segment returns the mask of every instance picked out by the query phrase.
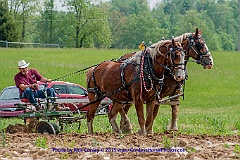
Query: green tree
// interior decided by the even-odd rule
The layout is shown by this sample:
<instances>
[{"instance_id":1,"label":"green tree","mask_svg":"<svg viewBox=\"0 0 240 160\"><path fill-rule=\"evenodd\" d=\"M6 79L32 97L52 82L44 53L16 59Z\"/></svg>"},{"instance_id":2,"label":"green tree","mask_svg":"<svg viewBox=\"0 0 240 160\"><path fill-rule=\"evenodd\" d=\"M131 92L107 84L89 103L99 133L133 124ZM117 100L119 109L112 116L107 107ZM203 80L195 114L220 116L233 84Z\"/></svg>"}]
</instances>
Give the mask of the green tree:
<instances>
[{"instance_id":1,"label":"green tree","mask_svg":"<svg viewBox=\"0 0 240 160\"><path fill-rule=\"evenodd\" d=\"M238 35L240 38L240 13L239 15L240 11L240 1L238 0L233 0L229 2L230 4L231 9L233 16L232 18L228 23L233 25L229 26L228 25L227 33L231 33L233 41L234 41L234 49L237 50L237 48L240 52L240 45Z\"/></svg>"},{"instance_id":2,"label":"green tree","mask_svg":"<svg viewBox=\"0 0 240 160\"><path fill-rule=\"evenodd\" d=\"M70 36L74 39L76 48L87 47L92 47L96 44L97 47L110 47L111 43L111 34L109 25L107 19L107 15L100 7L93 4L89 1L81 0L67 0L69 1L64 1L64 5L68 8L68 13L72 18L69 24L73 26L75 31L76 32L69 32ZM71 34L74 33L76 34Z\"/></svg>"},{"instance_id":3,"label":"green tree","mask_svg":"<svg viewBox=\"0 0 240 160\"><path fill-rule=\"evenodd\" d=\"M155 43L159 41L162 37L166 31L165 29L162 29L158 27L158 23L155 18L150 14L152 13L144 12L138 15L133 14L129 16L128 17L122 30L122 33L120 38L122 43L121 46L123 48L138 48L139 45L143 40L148 47L150 45L149 42Z\"/></svg>"},{"instance_id":4,"label":"green tree","mask_svg":"<svg viewBox=\"0 0 240 160\"><path fill-rule=\"evenodd\" d=\"M231 3L230 2L226 2L220 1L218 3L214 3L212 2L209 6L208 10L208 14L211 19L215 25L215 31L220 37L220 39L224 39L226 40L225 45L222 44L219 46L224 47L228 50L232 48L231 46L238 46L237 42L238 36L237 38L238 32L238 27L239 29L238 23L235 18L238 13L231 7ZM227 39L221 36L229 37L229 39ZM222 34L225 33L227 34ZM225 46L227 45L228 47Z\"/></svg>"},{"instance_id":5,"label":"green tree","mask_svg":"<svg viewBox=\"0 0 240 160\"><path fill-rule=\"evenodd\" d=\"M44 5L44 9L41 13L41 23L38 23L39 29L40 29L41 41L39 42L49 44L55 43L54 40L54 28L55 28L54 24L55 20L55 16L57 11L54 11L54 0L45 0Z\"/></svg>"},{"instance_id":6,"label":"green tree","mask_svg":"<svg viewBox=\"0 0 240 160\"><path fill-rule=\"evenodd\" d=\"M142 12L149 11L150 9L148 5L148 4L147 0L111 0L111 3L112 7L111 11L114 10L119 11L117 12L122 13L126 16L133 14L136 14L137 15L141 13Z\"/></svg>"},{"instance_id":7,"label":"green tree","mask_svg":"<svg viewBox=\"0 0 240 160\"><path fill-rule=\"evenodd\" d=\"M219 37L218 41L219 41L221 49L222 50L229 51L233 51L234 49L234 45L233 40L230 34L224 33L226 32L219 31L218 33Z\"/></svg>"},{"instance_id":8,"label":"green tree","mask_svg":"<svg viewBox=\"0 0 240 160\"><path fill-rule=\"evenodd\" d=\"M202 0L189 1L173 0L164 0L160 3L154 7L153 11L154 15L160 14L158 20L162 24L161 28L167 28L169 31L169 38L172 35L178 35L182 34L186 32L190 32L194 31L196 27L197 27L203 30L203 35L210 49L215 49L219 50L223 49L231 50L233 43L236 49L238 39L237 36L238 35L237 30L239 28L236 20L238 16L237 5L237 0L228 1ZM225 42L224 47L222 41L219 41L219 39L224 39ZM230 38L222 38L223 35Z\"/></svg>"},{"instance_id":9,"label":"green tree","mask_svg":"<svg viewBox=\"0 0 240 160\"><path fill-rule=\"evenodd\" d=\"M113 39L111 47L114 48L116 48L120 47L121 41L120 37L123 32L122 30L124 26L125 22L127 18L127 17L123 15L123 13L118 12L120 11L114 10L108 15L110 15L109 22L110 27L112 34L112 41Z\"/></svg>"},{"instance_id":10,"label":"green tree","mask_svg":"<svg viewBox=\"0 0 240 160\"><path fill-rule=\"evenodd\" d=\"M158 29L159 28L164 29L165 31L161 36L166 38L170 38L172 35L171 31L172 25L170 20L169 20L171 16L169 13L168 15L169 11L170 10L166 11L166 8L169 8L163 3L161 2L157 4L152 10L151 14L156 18L157 22Z\"/></svg>"},{"instance_id":11,"label":"green tree","mask_svg":"<svg viewBox=\"0 0 240 160\"><path fill-rule=\"evenodd\" d=\"M40 11L40 15L36 16L35 22L36 21L37 22L36 25L36 29L34 33L34 42L36 42L46 44L59 44L63 45L63 43L61 43L65 40L60 37L63 37L58 35L60 35L64 33L64 32L67 20L66 21L66 16L65 12L54 10L54 0L45 0L44 2L43 9L44 10ZM65 24L65 25L61 25L61 24ZM64 22L64 23L62 22L63 20ZM69 41L69 39L66 40ZM56 18L59 17L58 19Z\"/></svg>"},{"instance_id":12,"label":"green tree","mask_svg":"<svg viewBox=\"0 0 240 160\"><path fill-rule=\"evenodd\" d=\"M41 0L13 0L15 1L10 1L10 13L14 16L14 20L17 21L20 29L21 35L21 39L19 40L23 42L26 41L32 41L32 38L33 36L31 32L31 30L32 28L34 32L35 27L31 26L30 21L34 15L36 15L41 8L39 4L39 1Z\"/></svg>"},{"instance_id":13,"label":"green tree","mask_svg":"<svg viewBox=\"0 0 240 160\"><path fill-rule=\"evenodd\" d=\"M73 48L75 47L74 42L74 37L70 36L74 34L74 28L73 28L71 19L74 19L74 16L71 14L67 14L69 13L61 11L56 14L56 17L55 17L57 25L56 26L54 29L54 37L55 41L54 42L61 45L62 47L66 47Z\"/></svg>"},{"instance_id":14,"label":"green tree","mask_svg":"<svg viewBox=\"0 0 240 160\"><path fill-rule=\"evenodd\" d=\"M10 13L9 10L8 6L8 2L5 0L6 1L2 1L4 0L0 1L0 40L9 41L17 41L19 37L18 38L19 34L16 29L17 27L15 23L14 24L13 18Z\"/></svg>"}]
</instances>

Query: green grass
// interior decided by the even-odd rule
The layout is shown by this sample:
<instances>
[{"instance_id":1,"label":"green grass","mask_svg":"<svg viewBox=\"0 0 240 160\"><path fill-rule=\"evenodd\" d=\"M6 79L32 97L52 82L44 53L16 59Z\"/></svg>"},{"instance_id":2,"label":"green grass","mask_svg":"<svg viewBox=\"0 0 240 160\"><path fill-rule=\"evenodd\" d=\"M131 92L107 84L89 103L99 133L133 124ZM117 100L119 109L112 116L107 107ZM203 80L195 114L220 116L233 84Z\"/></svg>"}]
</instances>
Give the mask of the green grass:
<instances>
[{"instance_id":1,"label":"green grass","mask_svg":"<svg viewBox=\"0 0 240 160\"><path fill-rule=\"evenodd\" d=\"M212 134L223 135L234 134L237 129L239 134L240 127L240 99L239 97L240 83L239 79L240 75L240 71L238 67L240 60L240 52L212 52L214 60L214 67L210 70L204 70L202 66L189 62L187 66L188 69L189 77L186 83L184 100L181 99L181 104L179 107L179 119L178 124L180 132L188 134ZM59 77L64 77L66 78L61 80L82 84L86 88L86 79L84 71L79 74L74 74L70 76L65 76L101 62L105 60L109 60L113 58L117 58L127 53L133 52L133 50L117 50L95 49L0 49L0 53L1 57L0 62L0 72L1 78L0 89L14 84L13 76L18 72L17 65L17 61L23 59L30 63L30 67L36 68L44 77L55 79ZM154 132L163 132L171 117L171 106L162 105L159 110L159 114L154 123ZM105 116L96 116L94 122L94 131L103 132L111 132L111 127L106 114ZM128 115L133 126L134 133L138 131L139 127L136 114L134 107L132 107ZM83 120L82 123L80 133L86 133L87 129L86 120ZM22 121L16 118L7 121L13 123L22 123ZM72 131L71 126L67 126L64 131ZM77 128L77 124L73 124L73 128ZM7 119L1 119L1 121L5 120Z\"/></svg>"}]
</instances>

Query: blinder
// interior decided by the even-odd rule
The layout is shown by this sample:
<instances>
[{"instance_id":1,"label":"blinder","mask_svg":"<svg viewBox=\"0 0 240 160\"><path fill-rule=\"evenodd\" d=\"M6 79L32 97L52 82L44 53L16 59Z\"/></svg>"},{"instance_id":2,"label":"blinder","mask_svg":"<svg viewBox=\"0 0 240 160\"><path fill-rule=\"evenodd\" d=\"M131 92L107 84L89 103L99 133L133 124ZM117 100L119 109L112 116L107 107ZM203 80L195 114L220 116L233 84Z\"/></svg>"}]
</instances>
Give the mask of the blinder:
<instances>
[{"instance_id":1,"label":"blinder","mask_svg":"<svg viewBox=\"0 0 240 160\"><path fill-rule=\"evenodd\" d=\"M201 45L203 44L198 41L196 44L196 47L200 50L205 46Z\"/></svg>"},{"instance_id":2,"label":"blinder","mask_svg":"<svg viewBox=\"0 0 240 160\"><path fill-rule=\"evenodd\" d=\"M170 57L172 61L176 59L175 53L174 52L174 48L171 47L170 50Z\"/></svg>"},{"instance_id":3,"label":"blinder","mask_svg":"<svg viewBox=\"0 0 240 160\"><path fill-rule=\"evenodd\" d=\"M205 48L204 47L205 41L203 40L201 36L200 37L199 35L197 39L194 39L194 38L191 34L188 39L189 43L189 48L192 48L194 46L197 50L198 51L194 50L198 55L200 60L202 57L202 56L207 54L208 53L209 53L208 49L206 52L201 52L201 49ZM200 39L202 39L204 43L203 45L200 41ZM198 42L195 42L196 41Z\"/></svg>"}]
</instances>

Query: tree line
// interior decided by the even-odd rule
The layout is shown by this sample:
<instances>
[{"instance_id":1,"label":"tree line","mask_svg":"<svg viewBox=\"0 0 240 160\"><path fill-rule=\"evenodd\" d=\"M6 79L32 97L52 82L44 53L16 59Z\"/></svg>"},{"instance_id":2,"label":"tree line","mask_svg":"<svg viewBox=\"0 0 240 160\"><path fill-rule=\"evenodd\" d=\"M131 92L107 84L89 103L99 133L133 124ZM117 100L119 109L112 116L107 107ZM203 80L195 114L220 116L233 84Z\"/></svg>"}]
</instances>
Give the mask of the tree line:
<instances>
[{"instance_id":1,"label":"tree line","mask_svg":"<svg viewBox=\"0 0 240 160\"><path fill-rule=\"evenodd\" d=\"M98 2L91 0L66 0L62 1L63 5L68 11L55 10L54 0L0 0L0 40L4 41L23 42L29 42L49 44L59 44L63 47L74 48L126 48L135 49L143 41L148 45L159 41L163 37L170 39L174 36L178 36L188 32L194 32L197 27L203 31L203 37L207 44L210 50L219 50L231 51L239 49L239 45L238 35L239 37L240 12L238 0L168 0L163 0L159 2L152 8L150 8L147 0L111 0L107 2Z\"/></svg>"}]
</instances>

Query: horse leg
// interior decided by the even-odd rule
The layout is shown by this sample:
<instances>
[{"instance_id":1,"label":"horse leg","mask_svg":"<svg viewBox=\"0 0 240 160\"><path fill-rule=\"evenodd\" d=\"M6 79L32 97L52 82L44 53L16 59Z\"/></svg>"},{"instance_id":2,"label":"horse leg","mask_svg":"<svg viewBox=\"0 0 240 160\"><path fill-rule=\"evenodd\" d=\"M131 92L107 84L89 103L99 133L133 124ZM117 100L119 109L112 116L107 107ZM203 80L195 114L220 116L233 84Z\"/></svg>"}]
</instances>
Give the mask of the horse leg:
<instances>
[{"instance_id":1,"label":"horse leg","mask_svg":"<svg viewBox=\"0 0 240 160\"><path fill-rule=\"evenodd\" d=\"M170 100L172 111L172 117L168 125L167 126L167 131L177 131L178 129L177 123L178 111L178 107L180 103L179 98L180 100L180 97L176 97L178 98L175 98L171 100ZM181 94L180 93L180 89L177 89L173 95Z\"/></svg>"},{"instance_id":2,"label":"horse leg","mask_svg":"<svg viewBox=\"0 0 240 160\"><path fill-rule=\"evenodd\" d=\"M127 114L129 110L132 105L133 104L125 104L123 108L124 112Z\"/></svg>"},{"instance_id":3,"label":"horse leg","mask_svg":"<svg viewBox=\"0 0 240 160\"><path fill-rule=\"evenodd\" d=\"M160 105L159 104L155 104L153 111L153 117L152 122L154 122L155 119L158 113L158 110ZM152 132L153 132L151 128L153 127L153 123L152 124L152 126L147 126L150 122L147 122L146 125L146 128L148 128L147 131L148 134L152 134ZM148 111L147 110L147 112L148 112ZM151 129L151 130L150 131L150 129Z\"/></svg>"},{"instance_id":4,"label":"horse leg","mask_svg":"<svg viewBox=\"0 0 240 160\"><path fill-rule=\"evenodd\" d=\"M136 99L134 100L135 104L135 108L137 113L139 125L140 125L140 134L144 135L148 134L146 132L145 124L144 111L143 103L142 100L138 99L136 101Z\"/></svg>"},{"instance_id":5,"label":"horse leg","mask_svg":"<svg viewBox=\"0 0 240 160\"><path fill-rule=\"evenodd\" d=\"M88 134L93 134L93 128L92 124L95 114L96 111L101 101L100 99L98 102L97 100L97 102L90 105L86 115L87 119L88 130ZM90 93L89 94L89 100L90 102L94 101L95 97L95 96Z\"/></svg>"},{"instance_id":6,"label":"horse leg","mask_svg":"<svg viewBox=\"0 0 240 160\"><path fill-rule=\"evenodd\" d=\"M152 134L153 132L153 119L154 121L153 117L155 106L156 101L154 100L152 101L147 103L146 106L146 112L147 116L146 120L146 124L145 127L146 125L147 134Z\"/></svg>"},{"instance_id":7,"label":"horse leg","mask_svg":"<svg viewBox=\"0 0 240 160\"><path fill-rule=\"evenodd\" d=\"M113 131L114 132L121 134L122 133L118 126L116 122L116 118L117 114L121 109L122 111L122 105L118 103L114 102L113 101L113 106L110 113L108 115L109 121L111 124Z\"/></svg>"},{"instance_id":8,"label":"horse leg","mask_svg":"<svg viewBox=\"0 0 240 160\"><path fill-rule=\"evenodd\" d=\"M177 122L178 110L178 104L174 104L176 105L171 105L172 109L172 117L169 124L168 124L167 128L168 132L170 130L174 131L178 130Z\"/></svg>"},{"instance_id":9,"label":"horse leg","mask_svg":"<svg viewBox=\"0 0 240 160\"><path fill-rule=\"evenodd\" d=\"M133 104L125 104L121 110L119 110L119 112L121 116L120 127L120 131L121 129L122 133L132 133L132 127L130 123L130 121L127 115L127 114L129 110L132 105Z\"/></svg>"},{"instance_id":10,"label":"horse leg","mask_svg":"<svg viewBox=\"0 0 240 160\"><path fill-rule=\"evenodd\" d=\"M159 104L155 104L154 110L153 113L153 121L155 119L158 113L158 110L160 105Z\"/></svg>"}]
</instances>

